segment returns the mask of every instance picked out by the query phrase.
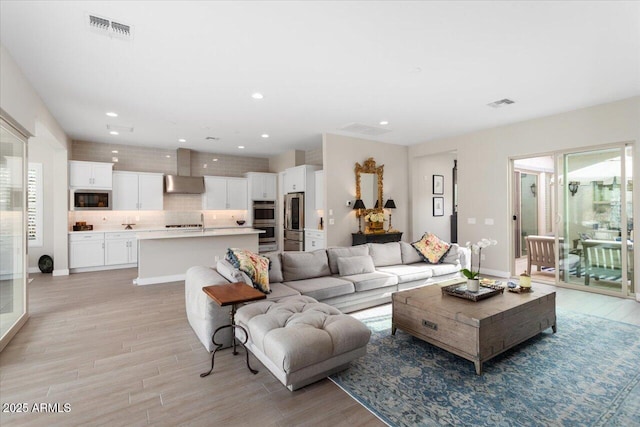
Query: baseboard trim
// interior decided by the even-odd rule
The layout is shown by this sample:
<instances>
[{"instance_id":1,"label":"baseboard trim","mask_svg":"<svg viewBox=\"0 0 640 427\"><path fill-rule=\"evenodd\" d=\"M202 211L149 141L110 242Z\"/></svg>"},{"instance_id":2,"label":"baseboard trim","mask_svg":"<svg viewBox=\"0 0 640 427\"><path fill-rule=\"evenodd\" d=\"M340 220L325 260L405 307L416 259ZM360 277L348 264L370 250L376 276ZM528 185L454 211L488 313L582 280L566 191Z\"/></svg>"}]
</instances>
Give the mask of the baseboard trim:
<instances>
[{"instance_id":1,"label":"baseboard trim","mask_svg":"<svg viewBox=\"0 0 640 427\"><path fill-rule=\"evenodd\" d=\"M54 269L54 270L52 273L53 276L67 276L70 274L70 270L68 269Z\"/></svg>"},{"instance_id":2,"label":"baseboard trim","mask_svg":"<svg viewBox=\"0 0 640 427\"><path fill-rule=\"evenodd\" d=\"M481 274L486 275L488 275L503 278L510 278L511 276L510 272L505 271L490 269L484 269L484 267L481 271Z\"/></svg>"},{"instance_id":3,"label":"baseboard trim","mask_svg":"<svg viewBox=\"0 0 640 427\"><path fill-rule=\"evenodd\" d=\"M140 286L164 283L174 282L179 281L184 281L187 274L179 274L175 275L160 276L147 278L139 278L134 279L133 283Z\"/></svg>"}]
</instances>

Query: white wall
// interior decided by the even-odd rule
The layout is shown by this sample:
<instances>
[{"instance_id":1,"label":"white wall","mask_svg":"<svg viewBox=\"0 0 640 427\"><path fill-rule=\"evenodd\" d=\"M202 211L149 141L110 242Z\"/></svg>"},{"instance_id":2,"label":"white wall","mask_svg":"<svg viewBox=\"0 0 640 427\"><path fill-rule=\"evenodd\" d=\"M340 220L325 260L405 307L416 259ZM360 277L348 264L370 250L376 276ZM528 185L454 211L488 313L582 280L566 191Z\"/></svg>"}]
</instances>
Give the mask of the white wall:
<instances>
[{"instance_id":1,"label":"white wall","mask_svg":"<svg viewBox=\"0 0 640 427\"><path fill-rule=\"evenodd\" d=\"M358 223L352 208L346 206L346 200L355 200L355 162L362 164L368 157L373 157L377 165L384 165L384 174L383 178L384 190L383 197L385 202L388 198L393 198L397 207L393 213L393 225L395 229L403 232L403 240L407 241L411 233L409 226L409 197L407 163L407 147L362 139L330 134L323 134L323 158L325 186L325 227L328 246L351 246L351 233L358 232ZM334 224L330 224L330 219L334 219ZM334 211L332 216L329 211Z\"/></svg>"},{"instance_id":2,"label":"white wall","mask_svg":"<svg viewBox=\"0 0 640 427\"><path fill-rule=\"evenodd\" d=\"M640 135L640 96L611 103L477 132L461 136L427 142L409 147L409 165L413 176L421 158L428 155L439 154L445 149L457 151L459 200L459 242L476 241L483 237L498 239L498 246L486 250L486 259L483 263L483 270L487 273L507 275L510 269L510 237L512 222L511 217L510 194L509 159L513 157L532 156L559 150L580 149L609 143L634 142L634 176L640 176L640 156L637 145ZM634 217L640 219L640 202L634 204ZM639 201L640 189L634 185L634 200ZM485 225L485 219L494 219L494 225ZM476 219L475 225L468 222L470 218ZM640 263L635 259L636 270Z\"/></svg>"},{"instance_id":3,"label":"white wall","mask_svg":"<svg viewBox=\"0 0 640 427\"><path fill-rule=\"evenodd\" d=\"M446 241L451 241L450 225L451 221L450 216L453 211L453 190L452 183L453 175L452 171L457 154L450 152L431 155L414 159L415 166L412 171L411 188L412 236L409 240L414 241L419 240L425 232L431 232ZM432 175L442 175L444 179L444 195L433 195L432 180ZM444 197L444 216L433 217L433 197Z\"/></svg>"},{"instance_id":4,"label":"white wall","mask_svg":"<svg viewBox=\"0 0 640 427\"><path fill-rule=\"evenodd\" d=\"M44 181L50 197L45 196L44 208L45 226L43 234L47 240L46 245L54 259L54 275L68 274L67 219L68 206L67 163L70 141L6 49L0 45L0 108L34 136L28 142L29 156L34 150L34 155L42 159L44 175L50 177L52 182ZM34 251L33 257L29 256L30 268L38 264L32 262L38 251Z\"/></svg>"}]
</instances>

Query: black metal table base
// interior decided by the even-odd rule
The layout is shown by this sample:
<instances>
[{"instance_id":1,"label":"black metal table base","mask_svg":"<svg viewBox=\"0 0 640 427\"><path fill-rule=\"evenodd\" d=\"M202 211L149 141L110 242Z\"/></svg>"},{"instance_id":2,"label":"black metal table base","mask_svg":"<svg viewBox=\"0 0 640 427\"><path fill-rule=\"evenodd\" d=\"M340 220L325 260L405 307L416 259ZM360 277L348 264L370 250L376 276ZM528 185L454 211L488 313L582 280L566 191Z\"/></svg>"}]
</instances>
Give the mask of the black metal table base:
<instances>
[{"instance_id":1,"label":"black metal table base","mask_svg":"<svg viewBox=\"0 0 640 427\"><path fill-rule=\"evenodd\" d=\"M252 374L256 374L259 372L252 368L249 363L249 352L245 345L248 339L248 334L245 328L239 325L234 324L230 324L219 327L215 330L212 336L212 342L215 347L212 354L211 365L211 369L207 372L199 375L203 378L211 374L214 368L214 360L216 352L222 348L223 344L215 342L215 337L218 332L223 329L228 328L232 328L233 355L237 355L236 344L235 329L238 328L242 330L244 334L244 340L239 344L244 348L246 356L246 361L247 367Z\"/></svg>"}]
</instances>

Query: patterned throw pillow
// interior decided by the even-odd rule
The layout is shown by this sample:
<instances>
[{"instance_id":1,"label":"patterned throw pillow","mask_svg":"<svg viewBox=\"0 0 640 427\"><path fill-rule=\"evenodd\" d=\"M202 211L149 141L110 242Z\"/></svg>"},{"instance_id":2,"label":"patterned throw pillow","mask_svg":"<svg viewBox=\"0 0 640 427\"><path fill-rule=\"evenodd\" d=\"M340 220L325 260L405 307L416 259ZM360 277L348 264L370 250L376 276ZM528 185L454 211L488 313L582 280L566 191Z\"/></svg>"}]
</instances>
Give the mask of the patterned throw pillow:
<instances>
[{"instance_id":1,"label":"patterned throw pillow","mask_svg":"<svg viewBox=\"0 0 640 427\"><path fill-rule=\"evenodd\" d=\"M440 263L450 249L451 245L448 243L441 240L435 235L431 233L425 233L419 241L412 243L412 245L421 255L425 261L432 264L436 264Z\"/></svg>"},{"instance_id":2,"label":"patterned throw pillow","mask_svg":"<svg viewBox=\"0 0 640 427\"><path fill-rule=\"evenodd\" d=\"M236 268L245 273L252 281L254 287L266 294L271 292L269 284L269 259L267 258L247 250L234 248L228 248L226 259Z\"/></svg>"}]
</instances>

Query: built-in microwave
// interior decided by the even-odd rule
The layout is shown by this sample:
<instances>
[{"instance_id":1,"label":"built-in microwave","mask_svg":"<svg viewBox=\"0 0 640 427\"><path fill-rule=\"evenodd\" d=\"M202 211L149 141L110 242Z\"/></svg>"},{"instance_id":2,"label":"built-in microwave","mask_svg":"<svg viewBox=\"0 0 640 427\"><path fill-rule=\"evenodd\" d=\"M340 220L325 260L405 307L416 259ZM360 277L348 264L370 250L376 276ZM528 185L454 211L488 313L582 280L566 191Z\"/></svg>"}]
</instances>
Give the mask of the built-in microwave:
<instances>
[{"instance_id":1,"label":"built-in microwave","mask_svg":"<svg viewBox=\"0 0 640 427\"><path fill-rule=\"evenodd\" d=\"M70 193L70 204L71 210L111 210L113 201L112 198L112 194L111 190L96 190L92 189L88 190L80 189L72 189Z\"/></svg>"}]
</instances>

